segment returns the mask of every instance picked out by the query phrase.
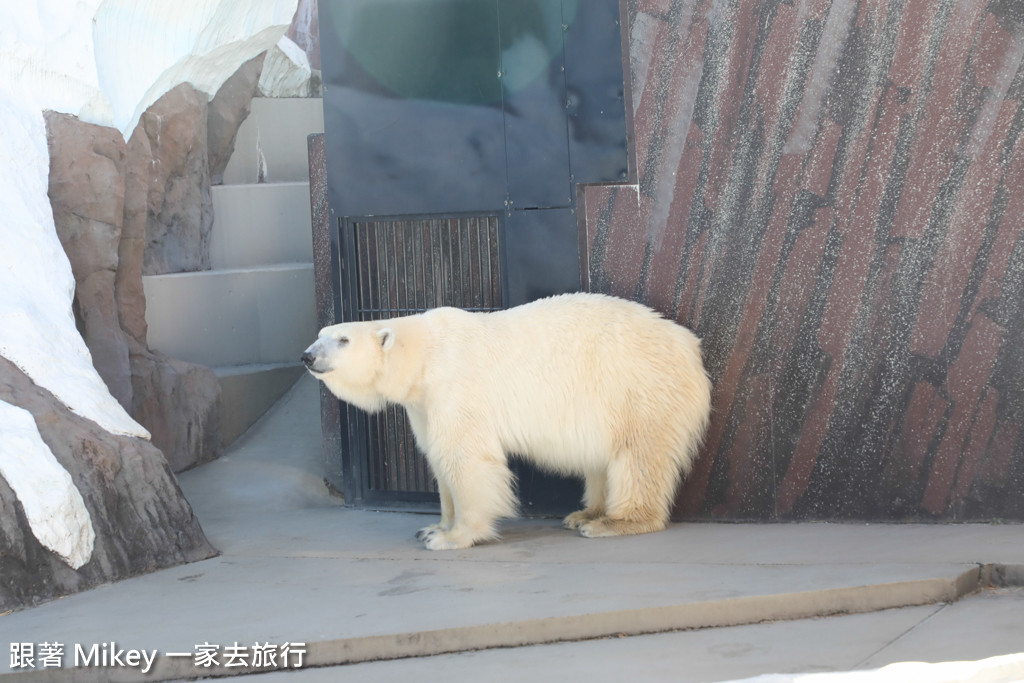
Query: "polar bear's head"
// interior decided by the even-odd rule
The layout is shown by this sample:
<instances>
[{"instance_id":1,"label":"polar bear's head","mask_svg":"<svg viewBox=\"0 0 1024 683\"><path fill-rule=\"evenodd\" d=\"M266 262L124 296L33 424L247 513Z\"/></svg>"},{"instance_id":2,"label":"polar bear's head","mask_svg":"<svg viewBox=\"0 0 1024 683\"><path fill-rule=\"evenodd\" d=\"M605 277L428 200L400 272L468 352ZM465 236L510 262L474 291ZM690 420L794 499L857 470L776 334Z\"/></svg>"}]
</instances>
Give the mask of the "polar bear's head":
<instances>
[{"instance_id":1,"label":"polar bear's head","mask_svg":"<svg viewBox=\"0 0 1024 683\"><path fill-rule=\"evenodd\" d=\"M387 356L394 344L395 336L392 328L378 322L353 322L326 327L320 331L317 341L307 348L300 358L313 376L324 382L328 389L338 398L370 412L375 412L381 409L387 401L387 396L382 392L381 377L387 365Z\"/></svg>"}]
</instances>

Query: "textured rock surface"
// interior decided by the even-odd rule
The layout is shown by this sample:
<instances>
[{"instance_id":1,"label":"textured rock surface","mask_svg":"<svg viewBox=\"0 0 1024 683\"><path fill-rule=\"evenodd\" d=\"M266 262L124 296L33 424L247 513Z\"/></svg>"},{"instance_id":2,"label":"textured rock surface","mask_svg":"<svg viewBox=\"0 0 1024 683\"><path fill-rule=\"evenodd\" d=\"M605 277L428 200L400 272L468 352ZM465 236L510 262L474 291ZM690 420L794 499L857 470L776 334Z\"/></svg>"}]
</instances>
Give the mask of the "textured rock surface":
<instances>
[{"instance_id":1,"label":"textured rock surface","mask_svg":"<svg viewBox=\"0 0 1024 683\"><path fill-rule=\"evenodd\" d=\"M151 178L154 174L152 144L140 125L127 142L127 160L125 168L125 192L122 231L118 250L119 266L115 284L122 328L131 340L133 351L144 350L147 346L146 302L142 282L147 227L149 214Z\"/></svg>"},{"instance_id":2,"label":"textured rock surface","mask_svg":"<svg viewBox=\"0 0 1024 683\"><path fill-rule=\"evenodd\" d=\"M161 449L173 471L179 472L216 458L219 446L219 413L220 383L210 368L150 352L131 355L131 365L134 396L131 414L151 432L153 444Z\"/></svg>"},{"instance_id":3,"label":"textured rock surface","mask_svg":"<svg viewBox=\"0 0 1024 683\"><path fill-rule=\"evenodd\" d=\"M96 536L91 559L78 570L73 570L56 555L42 546L31 532L22 507L5 481L0 477L0 612L38 603L54 597L159 568L210 557L215 554L162 455L151 443L138 438L113 435L90 421L73 414L47 391L37 386L13 364L0 357L0 400L22 407L33 415L41 436L61 465L70 473L85 502Z\"/></svg>"},{"instance_id":4,"label":"textured rock surface","mask_svg":"<svg viewBox=\"0 0 1024 683\"><path fill-rule=\"evenodd\" d=\"M179 147L180 141L165 134L152 139L142 124L126 145L117 130L80 122L73 117L48 112L47 117L51 155L51 199L57 231L68 255L76 281L75 306L76 320L100 374L117 399L151 434L153 445L162 450L175 472L212 459L217 456L219 383L212 370L150 352L146 343L145 301L141 283L147 226L162 219L154 207L164 208L164 216L189 213L188 206L169 207L169 193L164 188L182 186L181 179L167 173L159 160L175 154L162 154L163 146ZM196 193L177 195L181 201L196 201ZM188 172L190 164L178 168Z\"/></svg>"},{"instance_id":5,"label":"textured rock surface","mask_svg":"<svg viewBox=\"0 0 1024 683\"><path fill-rule=\"evenodd\" d=\"M121 239L118 295L122 327L131 339L130 369L133 392L130 414L151 432L153 444L163 452L174 471L181 471L215 458L218 454L219 434L219 382L213 372L206 367L167 357L149 350L146 337L145 300L142 283L147 230L151 220L155 220L151 208L159 203L166 208L168 197L160 188L168 183L152 161L161 154L156 148L168 143L163 137L152 141L141 123L128 142L124 225ZM209 187L199 195L209 197ZM168 213L183 213L182 208Z\"/></svg>"},{"instance_id":6,"label":"textured rock surface","mask_svg":"<svg viewBox=\"0 0 1024 683\"><path fill-rule=\"evenodd\" d=\"M115 283L119 260L118 252L124 211L126 147L118 131L105 127L83 123L69 116L47 111L46 117L50 155L54 161L50 167L49 190L58 235L71 264L76 286L74 309L77 325L92 355L94 365L113 395L129 411L132 397L128 341L120 325Z\"/></svg>"},{"instance_id":7,"label":"textured rock surface","mask_svg":"<svg viewBox=\"0 0 1024 683\"><path fill-rule=\"evenodd\" d=\"M265 52L244 64L228 79L209 103L207 132L210 178L212 185L222 184L224 172L233 151L238 130L251 111L251 100L256 93L266 56Z\"/></svg>"},{"instance_id":8,"label":"textured rock surface","mask_svg":"<svg viewBox=\"0 0 1024 683\"><path fill-rule=\"evenodd\" d=\"M207 156L207 98L189 85L181 84L156 101L142 116L139 123L150 144L152 156L152 171L148 185L148 219L143 267L143 274L147 275L204 270L210 269L209 242L213 219L213 212Z\"/></svg>"},{"instance_id":9,"label":"textured rock surface","mask_svg":"<svg viewBox=\"0 0 1024 683\"><path fill-rule=\"evenodd\" d=\"M320 53L318 0L299 0L292 22L284 36L300 47L306 55L308 63L313 70L317 71L321 69Z\"/></svg>"}]
</instances>

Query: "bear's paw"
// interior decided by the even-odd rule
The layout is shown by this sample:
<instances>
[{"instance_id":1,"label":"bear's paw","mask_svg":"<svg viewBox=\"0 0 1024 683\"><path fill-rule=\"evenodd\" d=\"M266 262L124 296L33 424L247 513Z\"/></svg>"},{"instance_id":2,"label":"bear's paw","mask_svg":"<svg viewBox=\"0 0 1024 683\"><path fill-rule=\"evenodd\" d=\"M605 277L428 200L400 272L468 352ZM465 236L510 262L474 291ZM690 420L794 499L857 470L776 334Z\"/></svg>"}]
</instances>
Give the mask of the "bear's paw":
<instances>
[{"instance_id":1,"label":"bear's paw","mask_svg":"<svg viewBox=\"0 0 1024 683\"><path fill-rule=\"evenodd\" d=\"M447 530L445 527L438 523L439 524L431 524L416 531L415 536L417 540L425 541L428 536L434 532Z\"/></svg>"},{"instance_id":2,"label":"bear's paw","mask_svg":"<svg viewBox=\"0 0 1024 683\"><path fill-rule=\"evenodd\" d=\"M429 530L421 537L427 549L434 550L449 550L466 548L471 547L474 543L474 539L470 536L454 533L451 531L446 531L439 527Z\"/></svg>"},{"instance_id":3,"label":"bear's paw","mask_svg":"<svg viewBox=\"0 0 1024 683\"><path fill-rule=\"evenodd\" d=\"M579 526L579 533L585 537L591 538L650 533L663 530L666 526L666 521L658 518L626 519L615 519L605 516L585 522Z\"/></svg>"},{"instance_id":4,"label":"bear's paw","mask_svg":"<svg viewBox=\"0 0 1024 683\"><path fill-rule=\"evenodd\" d=\"M584 509L572 513L563 519L563 527L570 529L578 529L587 522L591 521L601 516L601 513L594 513L588 510Z\"/></svg>"}]
</instances>

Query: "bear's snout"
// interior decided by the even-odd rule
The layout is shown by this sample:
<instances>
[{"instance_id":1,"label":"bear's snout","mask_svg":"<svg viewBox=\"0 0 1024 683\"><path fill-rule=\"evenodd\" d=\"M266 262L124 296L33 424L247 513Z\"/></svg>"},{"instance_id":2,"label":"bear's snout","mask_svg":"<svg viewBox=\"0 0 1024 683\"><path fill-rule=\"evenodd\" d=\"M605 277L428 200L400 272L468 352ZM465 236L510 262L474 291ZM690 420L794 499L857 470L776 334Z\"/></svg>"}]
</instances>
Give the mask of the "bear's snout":
<instances>
[{"instance_id":1,"label":"bear's snout","mask_svg":"<svg viewBox=\"0 0 1024 683\"><path fill-rule=\"evenodd\" d=\"M321 373L326 370L323 358L323 351L320 340L307 347L300 357L300 360L311 373L316 374Z\"/></svg>"},{"instance_id":2,"label":"bear's snout","mask_svg":"<svg viewBox=\"0 0 1024 683\"><path fill-rule=\"evenodd\" d=\"M300 359L309 372L318 377L329 372L332 368L329 346L325 345L325 339L319 339L302 352Z\"/></svg>"}]
</instances>

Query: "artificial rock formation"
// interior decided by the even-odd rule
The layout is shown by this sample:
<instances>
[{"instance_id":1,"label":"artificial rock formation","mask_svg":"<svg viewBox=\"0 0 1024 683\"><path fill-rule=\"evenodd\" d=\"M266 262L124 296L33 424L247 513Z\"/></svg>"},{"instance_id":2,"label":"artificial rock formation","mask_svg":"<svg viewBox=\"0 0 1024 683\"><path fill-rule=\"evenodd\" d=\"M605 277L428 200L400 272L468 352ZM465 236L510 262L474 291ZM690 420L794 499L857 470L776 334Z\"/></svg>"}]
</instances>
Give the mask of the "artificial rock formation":
<instances>
[{"instance_id":1,"label":"artificial rock formation","mask_svg":"<svg viewBox=\"0 0 1024 683\"><path fill-rule=\"evenodd\" d=\"M169 133L176 130L173 115L161 124L164 134L159 134L153 121L161 115L150 110L127 145L115 129L83 123L70 116L50 112L46 115L51 159L50 194L57 231L71 263L76 282L74 305L77 323L100 374L116 398L152 434L153 444L160 449L176 472L215 458L219 442L218 423L219 381L210 369L151 352L146 345L145 301L141 282L147 243L160 248L198 234L192 231L175 235L165 229L171 216L198 216L194 204L210 191L175 174L193 172L192 157L201 158L205 171L205 144L195 153ZM171 103L192 99L188 93L175 93ZM176 247L164 252L180 254L187 250ZM195 118L178 112L179 122ZM172 107L163 106L155 110L165 112ZM190 133L182 137L195 141Z\"/></svg>"},{"instance_id":2,"label":"artificial rock formation","mask_svg":"<svg viewBox=\"0 0 1024 683\"><path fill-rule=\"evenodd\" d=\"M236 132L248 114L259 80L264 54L244 64L208 104L206 96L187 84L178 85L153 104L142 116L127 144L116 129L84 123L71 116L50 112L46 114L51 159L50 194L58 234L69 257L76 282L75 311L77 324L90 350L96 368L113 395L148 431L176 472L210 460L217 456L219 441L219 382L211 369L158 354L148 349L142 276L210 269L209 243L213 220L211 178L219 181L233 149Z\"/></svg>"},{"instance_id":3,"label":"artificial rock formation","mask_svg":"<svg viewBox=\"0 0 1024 683\"><path fill-rule=\"evenodd\" d=\"M251 102L256 93L267 54L263 53L244 64L224 83L209 103L207 132L210 180L213 185L222 184L224 173L234 149L238 129L251 112Z\"/></svg>"},{"instance_id":4,"label":"artificial rock formation","mask_svg":"<svg viewBox=\"0 0 1024 683\"><path fill-rule=\"evenodd\" d=\"M248 62L208 107L206 96L185 84L167 93L144 114L127 144L117 129L84 123L72 116L47 111L45 116L50 157L49 193L57 233L70 262L76 287L73 305L76 325L92 355L94 365L113 395L152 436L152 440L116 435L75 413L4 358L0 358L0 400L31 412L44 443L68 472L84 500L96 536L91 557L75 570L37 540L15 491L0 476L0 613L107 582L215 554L172 474L216 457L219 443L219 382L211 369L149 351L142 275L209 269L209 237L212 224L211 167L224 167L258 81L263 58Z\"/></svg>"},{"instance_id":5,"label":"artificial rock formation","mask_svg":"<svg viewBox=\"0 0 1024 683\"><path fill-rule=\"evenodd\" d=\"M72 117L48 112L46 116L51 157L49 193L58 235L71 263L76 285L74 308L77 326L91 352L94 365L113 395L126 409L130 408L132 392L129 364L128 339L121 328L115 291L122 223L124 213L126 148L119 134L112 129L81 123Z\"/></svg>"},{"instance_id":6,"label":"artificial rock formation","mask_svg":"<svg viewBox=\"0 0 1024 683\"><path fill-rule=\"evenodd\" d=\"M220 442L219 423L220 383L213 371L204 366L168 357L162 354L148 352L131 355L132 380L135 388L131 414L151 432L153 444L159 447L173 470L179 472L211 460L218 455Z\"/></svg>"},{"instance_id":7,"label":"artificial rock formation","mask_svg":"<svg viewBox=\"0 0 1024 683\"><path fill-rule=\"evenodd\" d=\"M101 584L164 567L207 558L216 553L205 537L164 458L155 446L140 438L114 435L87 419L75 415L46 390L39 387L13 364L0 356L0 399L31 412L42 438L60 464L69 472L84 501L96 536L90 560L75 571L34 537L20 502L4 479L0 476L0 613Z\"/></svg>"},{"instance_id":8,"label":"artificial rock formation","mask_svg":"<svg viewBox=\"0 0 1024 683\"><path fill-rule=\"evenodd\" d=\"M152 156L138 161L150 164L148 218L143 267L143 274L148 275L205 270L210 269L209 244L213 221L213 210L207 154L207 98L186 82L171 90L153 104L142 116L133 136L142 133L148 138Z\"/></svg>"},{"instance_id":9,"label":"artificial rock formation","mask_svg":"<svg viewBox=\"0 0 1024 683\"><path fill-rule=\"evenodd\" d=\"M44 0L47 30L35 30L39 7L26 10L25 21L14 20L14 62L27 64L0 105L7 141L2 155L14 160L3 197L9 220L1 231L8 254L5 319L4 357L0 357L0 441L7 444L0 484L0 614L91 586L214 554L167 465L177 456L209 458L217 442L217 380L208 369L164 358L147 350L142 272L193 270L209 266L205 243L212 221L206 148L206 96L183 86L167 96L138 127L135 122L153 99L184 80L209 93L238 62L276 43L287 21L290 3L181 2L171 11L144 12L104 2L91 17L67 18L61 3ZM68 279L45 212L46 169L39 109L48 107L113 121L118 130L86 127L74 118L47 115L51 168L49 194L60 241L68 255L75 286L74 321L112 395L152 432L154 440L113 434L141 433L99 388L79 342L70 326ZM63 474L68 471L67 487L77 504L75 519L47 507L40 527L40 503L58 499L40 493L56 487L41 474ZM94 542L70 555L44 531L73 531L71 521ZM47 365L43 349L70 353ZM28 431L33 438L31 454L18 446ZM33 340L46 335L58 343L33 348ZM38 458L52 454L52 469L36 467ZM80 72L83 64L96 66L92 79ZM127 146L123 138L135 129L142 131ZM149 45L155 34L146 26L159 26L157 45Z\"/></svg>"},{"instance_id":10,"label":"artificial rock formation","mask_svg":"<svg viewBox=\"0 0 1024 683\"><path fill-rule=\"evenodd\" d=\"M214 457L219 442L218 421L219 382L209 369L153 354L146 346L145 304L141 277L147 230L152 216L186 214L189 208L172 206L175 195L191 201L195 193L175 191L185 185L172 169L158 168L170 154L143 132L127 144L115 129L84 123L70 116L49 112L45 114L51 159L49 192L57 233L69 259L76 286L73 306L76 324L91 353L94 365L113 395L153 436L152 441L115 434L76 414L7 359L0 358L0 400L31 412L41 437L81 493L95 537L92 553L84 565L74 569L38 541L16 492L0 477L0 612L29 605L89 587L168 566L205 558L215 554L171 472ZM188 164L177 165L178 172L188 172Z\"/></svg>"}]
</instances>

